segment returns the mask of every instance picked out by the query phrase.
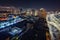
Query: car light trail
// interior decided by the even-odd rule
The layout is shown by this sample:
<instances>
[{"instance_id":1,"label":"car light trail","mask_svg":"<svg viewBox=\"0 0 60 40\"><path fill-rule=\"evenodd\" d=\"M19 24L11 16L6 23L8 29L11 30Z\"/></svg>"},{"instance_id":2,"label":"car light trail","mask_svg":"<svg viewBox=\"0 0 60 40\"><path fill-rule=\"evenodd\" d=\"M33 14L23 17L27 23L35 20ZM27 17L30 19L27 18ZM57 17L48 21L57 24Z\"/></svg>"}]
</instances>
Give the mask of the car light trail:
<instances>
[{"instance_id":1,"label":"car light trail","mask_svg":"<svg viewBox=\"0 0 60 40\"><path fill-rule=\"evenodd\" d=\"M17 17L13 20L9 20L6 22L0 23L0 29L2 28L6 28L4 27L9 26L17 23L24 20L25 19L22 19L18 17Z\"/></svg>"}]
</instances>

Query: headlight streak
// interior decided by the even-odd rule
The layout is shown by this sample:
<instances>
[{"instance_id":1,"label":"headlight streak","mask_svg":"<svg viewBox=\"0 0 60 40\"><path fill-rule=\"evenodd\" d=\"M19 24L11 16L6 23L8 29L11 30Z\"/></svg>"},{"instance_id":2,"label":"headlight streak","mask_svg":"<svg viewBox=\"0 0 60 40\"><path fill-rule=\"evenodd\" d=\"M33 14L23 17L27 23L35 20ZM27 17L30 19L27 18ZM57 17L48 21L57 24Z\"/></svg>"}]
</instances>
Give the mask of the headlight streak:
<instances>
[{"instance_id":1,"label":"headlight streak","mask_svg":"<svg viewBox=\"0 0 60 40\"><path fill-rule=\"evenodd\" d=\"M9 26L17 23L24 20L25 19L22 19L18 17L17 17L13 20L12 20L2 23L0 23L0 29L2 28L6 28L4 27Z\"/></svg>"}]
</instances>

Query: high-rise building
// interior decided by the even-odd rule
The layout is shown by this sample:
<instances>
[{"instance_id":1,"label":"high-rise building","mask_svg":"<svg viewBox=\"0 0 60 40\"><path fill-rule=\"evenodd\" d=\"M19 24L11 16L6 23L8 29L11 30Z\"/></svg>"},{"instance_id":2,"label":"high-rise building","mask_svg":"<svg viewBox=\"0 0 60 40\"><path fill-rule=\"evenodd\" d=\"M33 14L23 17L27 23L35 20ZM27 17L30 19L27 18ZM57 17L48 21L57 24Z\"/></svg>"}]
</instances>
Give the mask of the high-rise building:
<instances>
[{"instance_id":1,"label":"high-rise building","mask_svg":"<svg viewBox=\"0 0 60 40\"><path fill-rule=\"evenodd\" d=\"M27 9L26 11L26 15L31 16L31 9Z\"/></svg>"},{"instance_id":2,"label":"high-rise building","mask_svg":"<svg viewBox=\"0 0 60 40\"><path fill-rule=\"evenodd\" d=\"M32 16L36 16L38 11L34 9L27 9L26 11L26 15Z\"/></svg>"},{"instance_id":3,"label":"high-rise building","mask_svg":"<svg viewBox=\"0 0 60 40\"><path fill-rule=\"evenodd\" d=\"M42 8L38 10L38 16L44 18L45 18L47 14L46 10L43 8Z\"/></svg>"},{"instance_id":4,"label":"high-rise building","mask_svg":"<svg viewBox=\"0 0 60 40\"><path fill-rule=\"evenodd\" d=\"M39 15L38 14L38 10L35 10L35 16Z\"/></svg>"},{"instance_id":5,"label":"high-rise building","mask_svg":"<svg viewBox=\"0 0 60 40\"><path fill-rule=\"evenodd\" d=\"M35 16L35 9L32 9L31 11L31 15L34 16Z\"/></svg>"},{"instance_id":6,"label":"high-rise building","mask_svg":"<svg viewBox=\"0 0 60 40\"><path fill-rule=\"evenodd\" d=\"M0 13L1 15L6 14L20 14L20 12L19 8L12 7L8 7L4 6L5 7L1 6L0 7Z\"/></svg>"}]
</instances>

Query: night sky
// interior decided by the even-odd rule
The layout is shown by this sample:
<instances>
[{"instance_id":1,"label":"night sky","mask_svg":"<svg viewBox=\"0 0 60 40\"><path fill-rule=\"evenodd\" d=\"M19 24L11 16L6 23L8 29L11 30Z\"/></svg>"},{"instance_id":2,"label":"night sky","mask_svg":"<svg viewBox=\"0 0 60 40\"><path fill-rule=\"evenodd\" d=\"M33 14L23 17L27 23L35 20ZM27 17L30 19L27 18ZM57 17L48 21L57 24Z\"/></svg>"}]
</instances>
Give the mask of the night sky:
<instances>
[{"instance_id":1,"label":"night sky","mask_svg":"<svg viewBox=\"0 0 60 40\"><path fill-rule=\"evenodd\" d=\"M60 0L0 0L0 5L3 6L13 6L17 7L30 8L38 8L36 9L40 8L44 8L50 10L56 9L60 9Z\"/></svg>"}]
</instances>

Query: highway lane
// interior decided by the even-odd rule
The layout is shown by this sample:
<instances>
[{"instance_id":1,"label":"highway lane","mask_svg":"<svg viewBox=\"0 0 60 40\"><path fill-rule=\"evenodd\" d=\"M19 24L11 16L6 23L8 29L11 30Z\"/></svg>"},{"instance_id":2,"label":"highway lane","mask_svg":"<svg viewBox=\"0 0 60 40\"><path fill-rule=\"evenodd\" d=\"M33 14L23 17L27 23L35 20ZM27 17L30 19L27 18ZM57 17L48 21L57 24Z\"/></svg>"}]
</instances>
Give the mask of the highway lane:
<instances>
[{"instance_id":1,"label":"highway lane","mask_svg":"<svg viewBox=\"0 0 60 40\"><path fill-rule=\"evenodd\" d=\"M19 18L21 17L17 17L10 20L5 21L7 22L1 22L0 25L0 29L3 28L4 28L11 25L15 24L24 20L25 19Z\"/></svg>"}]
</instances>

